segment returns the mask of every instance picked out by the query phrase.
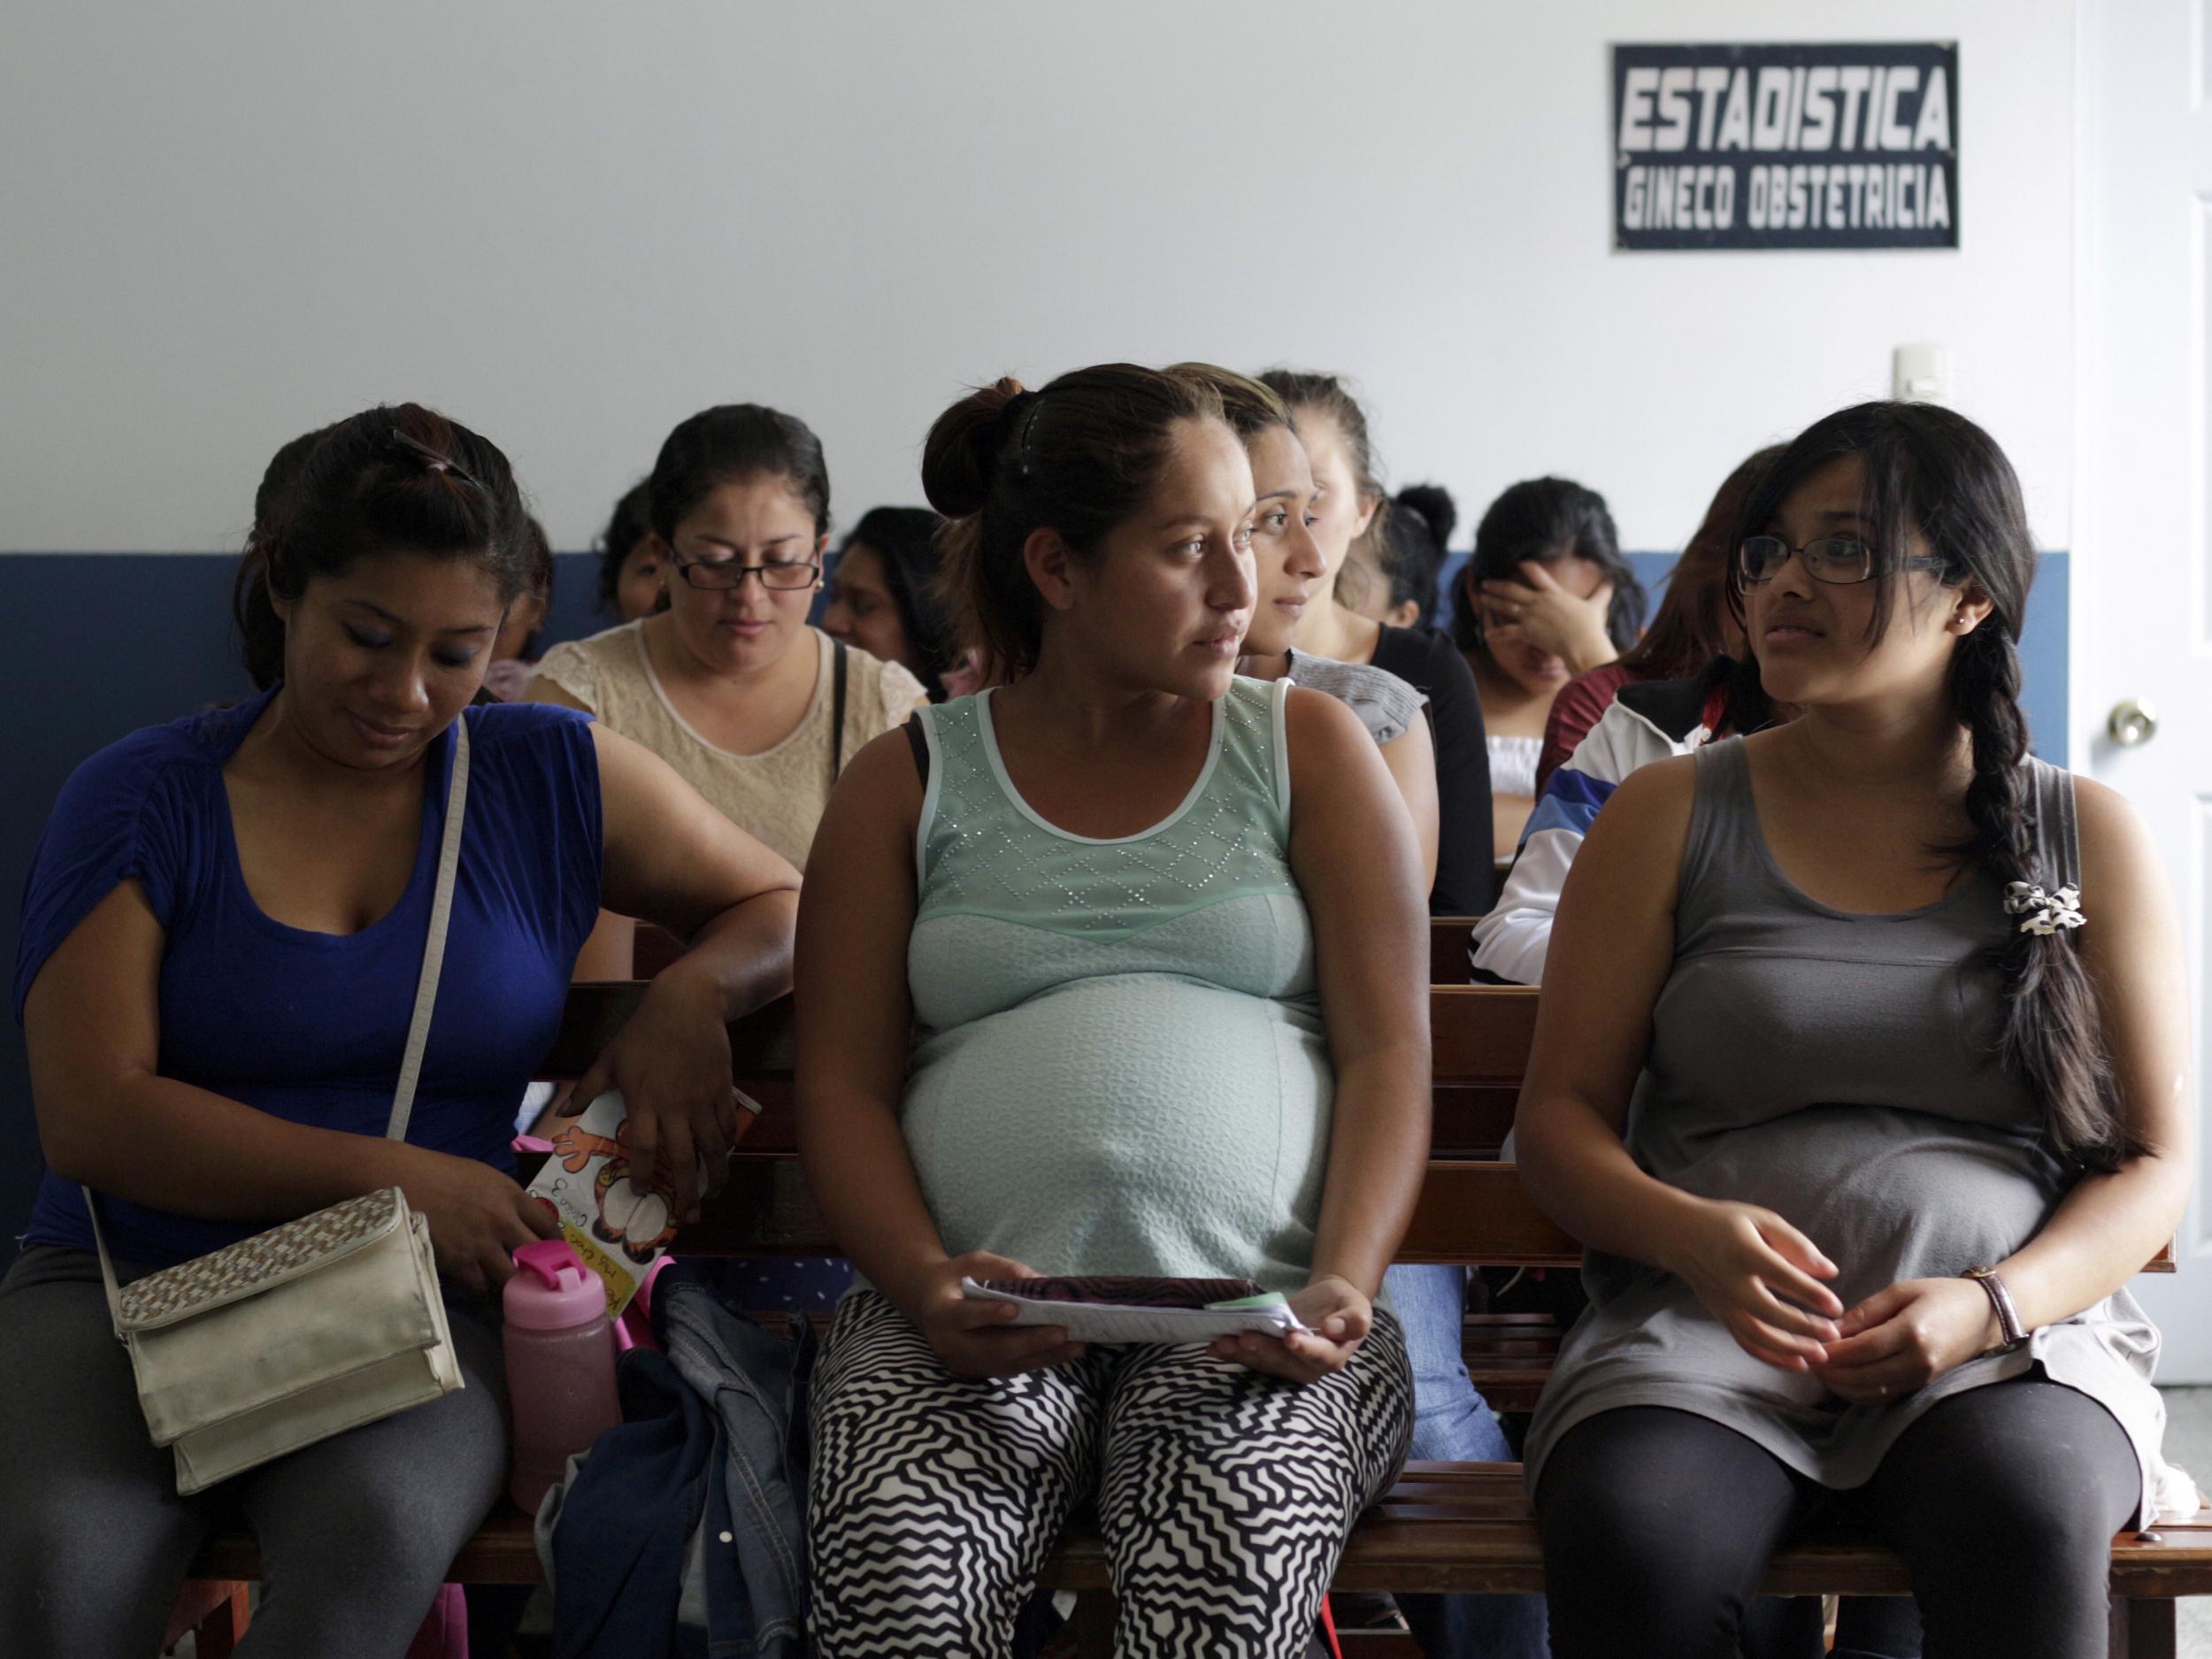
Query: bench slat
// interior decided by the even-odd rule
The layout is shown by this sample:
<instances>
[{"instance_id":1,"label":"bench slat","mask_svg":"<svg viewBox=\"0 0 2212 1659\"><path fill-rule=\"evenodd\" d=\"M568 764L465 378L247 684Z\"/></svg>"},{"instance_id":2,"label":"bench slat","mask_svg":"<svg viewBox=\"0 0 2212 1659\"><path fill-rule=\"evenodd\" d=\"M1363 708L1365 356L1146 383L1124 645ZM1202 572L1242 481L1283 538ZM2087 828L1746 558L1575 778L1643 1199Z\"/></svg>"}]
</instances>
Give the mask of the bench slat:
<instances>
[{"instance_id":1,"label":"bench slat","mask_svg":"<svg viewBox=\"0 0 2212 1659\"><path fill-rule=\"evenodd\" d=\"M1540 1543L1518 1464L1412 1463L1389 1494L1356 1527L1333 1583L1341 1591L1536 1593L1542 1589ZM2116 1596L2156 1598L2212 1593L2212 1517L2162 1517L2157 1542L2124 1532L2113 1540L2111 1584ZM1845 1542L1793 1547L1778 1552L1760 1587L1769 1594L1907 1594L1910 1585L1902 1560L1878 1546ZM540 1578L528 1517L503 1504L457 1557L449 1576L457 1583L534 1584ZM1110 1587L1104 1547L1093 1526L1072 1526L1047 1568L1042 1582L1056 1589L1096 1590ZM240 1532L217 1535L202 1549L190 1571L193 1577L246 1580L259 1577L259 1553L250 1533Z\"/></svg>"},{"instance_id":2,"label":"bench slat","mask_svg":"<svg viewBox=\"0 0 2212 1659\"><path fill-rule=\"evenodd\" d=\"M1502 1087L1517 1094L1532 1048L1540 993L1532 987L1448 984L1430 987L1433 1081L1440 1083Z\"/></svg>"},{"instance_id":3,"label":"bench slat","mask_svg":"<svg viewBox=\"0 0 2212 1659\"><path fill-rule=\"evenodd\" d=\"M1511 1267L1579 1267L1581 1248L1528 1199L1511 1164L1432 1160L1411 1225L1395 1260ZM680 1231L672 1248L680 1254L743 1256L837 1255L834 1242L806 1190L799 1168L788 1156L754 1154L749 1141L732 1164L730 1181L718 1199L704 1207L699 1222Z\"/></svg>"},{"instance_id":4,"label":"bench slat","mask_svg":"<svg viewBox=\"0 0 2212 1659\"><path fill-rule=\"evenodd\" d=\"M1533 1018L1534 992L1519 987L1461 987L1477 994L1476 1000L1432 998L1432 1020L1440 1040L1433 1093L1432 1148L1441 1156L1494 1156L1510 1126ZM791 1074L795 1048L791 999L787 997L731 1025L733 1076L741 1087L768 1109L748 1138L751 1148L793 1150ZM571 1080L588 1069L634 1012L646 988L640 981L589 982L572 987L558 1035L537 1071L548 1079Z\"/></svg>"},{"instance_id":5,"label":"bench slat","mask_svg":"<svg viewBox=\"0 0 2212 1659\"><path fill-rule=\"evenodd\" d=\"M1448 985L1431 987L1434 1078L1441 1083L1517 1089L1529 1055L1539 993L1527 987ZM569 1079L581 1074L634 1010L648 987L643 981L582 982L571 987L558 1033L539 1071L547 1079ZM733 1069L739 1078L790 1072L793 1062L792 1001L787 995L731 1025Z\"/></svg>"},{"instance_id":6,"label":"bench slat","mask_svg":"<svg viewBox=\"0 0 2212 1659\"><path fill-rule=\"evenodd\" d=\"M1469 983L1472 970L1471 957L1471 932L1477 918L1470 917L1432 917L1430 926L1430 984L1434 985L1463 985Z\"/></svg>"}]
</instances>

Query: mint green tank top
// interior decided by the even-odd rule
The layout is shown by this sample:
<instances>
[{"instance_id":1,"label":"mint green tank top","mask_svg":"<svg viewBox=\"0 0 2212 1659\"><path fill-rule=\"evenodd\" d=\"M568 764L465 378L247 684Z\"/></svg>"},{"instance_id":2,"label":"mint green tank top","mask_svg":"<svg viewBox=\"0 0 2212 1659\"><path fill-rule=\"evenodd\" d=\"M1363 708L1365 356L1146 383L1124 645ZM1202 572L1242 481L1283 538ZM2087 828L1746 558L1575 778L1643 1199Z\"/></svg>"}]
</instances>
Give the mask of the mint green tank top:
<instances>
[{"instance_id":1,"label":"mint green tank top","mask_svg":"<svg viewBox=\"0 0 2212 1659\"><path fill-rule=\"evenodd\" d=\"M917 841L918 902L907 958L918 1037L902 1104L902 1128L925 1196L949 1251L996 1251L1047 1274L1120 1273L1249 1277L1284 1292L1303 1286L1310 1268L1329 1137L1333 1079L1317 1002L1310 919L1288 864L1289 789L1283 716L1288 685L1238 679L1213 708L1212 742L1184 803L1153 828L1123 839L1088 839L1053 827L1018 798L998 753L987 692L921 711L932 764Z\"/></svg>"}]
</instances>

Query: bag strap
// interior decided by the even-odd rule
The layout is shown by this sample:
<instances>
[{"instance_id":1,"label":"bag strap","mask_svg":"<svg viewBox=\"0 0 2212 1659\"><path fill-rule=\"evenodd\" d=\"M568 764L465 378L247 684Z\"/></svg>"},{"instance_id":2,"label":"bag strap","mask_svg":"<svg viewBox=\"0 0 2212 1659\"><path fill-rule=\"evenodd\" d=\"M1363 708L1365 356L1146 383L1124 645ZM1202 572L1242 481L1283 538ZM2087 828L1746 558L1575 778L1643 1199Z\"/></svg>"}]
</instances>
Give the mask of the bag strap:
<instances>
[{"instance_id":1,"label":"bag strap","mask_svg":"<svg viewBox=\"0 0 2212 1659\"><path fill-rule=\"evenodd\" d=\"M427 1039L444 955L466 803L470 756L468 722L464 715L453 726L456 741L436 881L416 1000L386 1135L389 1140L405 1140Z\"/></svg>"},{"instance_id":2,"label":"bag strap","mask_svg":"<svg viewBox=\"0 0 2212 1659\"><path fill-rule=\"evenodd\" d=\"M99 1220L96 1196L88 1185L80 1187L85 1199L101 1270L105 1294L111 1314L111 1329L119 1341L123 1339L118 1279Z\"/></svg>"},{"instance_id":3,"label":"bag strap","mask_svg":"<svg viewBox=\"0 0 2212 1659\"><path fill-rule=\"evenodd\" d=\"M832 780L833 785L841 772L848 678L848 650L844 641L833 641L833 760Z\"/></svg>"},{"instance_id":4,"label":"bag strap","mask_svg":"<svg viewBox=\"0 0 2212 1659\"><path fill-rule=\"evenodd\" d=\"M930 757L927 738L918 712L910 716L902 727L910 746L919 781L926 792L930 775Z\"/></svg>"},{"instance_id":5,"label":"bag strap","mask_svg":"<svg viewBox=\"0 0 2212 1659\"><path fill-rule=\"evenodd\" d=\"M403 1140L411 1116L444 955L466 802L470 753L468 724L465 715L454 723L455 748L427 936L411 1025L386 1134L388 1139ZM84 1193L112 1323L119 1338L121 1331L119 1286L100 1223L96 1194L87 1185L80 1189Z\"/></svg>"}]
</instances>

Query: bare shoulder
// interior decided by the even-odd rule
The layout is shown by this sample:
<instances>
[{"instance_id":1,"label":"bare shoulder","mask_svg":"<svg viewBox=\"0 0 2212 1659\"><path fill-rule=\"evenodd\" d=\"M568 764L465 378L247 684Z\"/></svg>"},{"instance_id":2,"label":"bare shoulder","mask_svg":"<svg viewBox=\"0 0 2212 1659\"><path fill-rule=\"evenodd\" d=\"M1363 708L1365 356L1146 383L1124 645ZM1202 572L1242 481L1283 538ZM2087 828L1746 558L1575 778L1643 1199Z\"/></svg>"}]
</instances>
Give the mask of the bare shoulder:
<instances>
[{"instance_id":1,"label":"bare shoulder","mask_svg":"<svg viewBox=\"0 0 2212 1659\"><path fill-rule=\"evenodd\" d=\"M858 850L909 843L919 826L925 791L910 739L902 728L895 728L867 741L843 767L818 828L809 863L810 869L833 868L856 856L874 856Z\"/></svg>"},{"instance_id":2,"label":"bare shoulder","mask_svg":"<svg viewBox=\"0 0 2212 1659\"><path fill-rule=\"evenodd\" d=\"M833 799L853 798L878 808L888 808L911 818L918 815L923 797L923 785L913 752L912 742L902 726L877 736L860 748L841 772Z\"/></svg>"},{"instance_id":3,"label":"bare shoulder","mask_svg":"<svg viewBox=\"0 0 2212 1659\"><path fill-rule=\"evenodd\" d=\"M1601 872L1608 877L1672 892L1686 845L1697 788L1696 759L1691 755L1655 761L1632 772L1603 803L1590 828L1570 871L1570 878L1581 877L1583 885L1591 885Z\"/></svg>"},{"instance_id":4,"label":"bare shoulder","mask_svg":"<svg viewBox=\"0 0 2212 1659\"><path fill-rule=\"evenodd\" d=\"M2077 772L2071 774L2078 826L2085 848L2092 838L2116 842L2147 842L2147 833L2135 807L2120 792L2093 779Z\"/></svg>"},{"instance_id":5,"label":"bare shoulder","mask_svg":"<svg viewBox=\"0 0 2212 1659\"><path fill-rule=\"evenodd\" d=\"M629 780L644 775L677 777L672 767L655 751L637 741L614 730L601 720L594 719L588 727L600 765L603 782L611 776ZM547 695L535 700L573 707L564 695Z\"/></svg>"},{"instance_id":6,"label":"bare shoulder","mask_svg":"<svg viewBox=\"0 0 2212 1659\"><path fill-rule=\"evenodd\" d=\"M1286 694L1285 719L1294 762L1302 748L1317 749L1325 753L1348 748L1374 747L1364 725L1348 705L1327 693L1311 687L1291 685Z\"/></svg>"},{"instance_id":7,"label":"bare shoulder","mask_svg":"<svg viewBox=\"0 0 2212 1659\"><path fill-rule=\"evenodd\" d=\"M1599 822L1611 816L1617 822L1632 819L1644 825L1657 826L1679 818L1685 828L1696 795L1697 760L1694 755L1683 755L1653 762L1633 771L1620 783L1605 803Z\"/></svg>"},{"instance_id":8,"label":"bare shoulder","mask_svg":"<svg viewBox=\"0 0 2212 1659\"><path fill-rule=\"evenodd\" d=\"M2081 883L2085 896L2092 892L2162 892L2163 881L2157 849L2139 813L2124 795L2097 780L2075 773L2072 780L2082 869Z\"/></svg>"},{"instance_id":9,"label":"bare shoulder","mask_svg":"<svg viewBox=\"0 0 2212 1659\"><path fill-rule=\"evenodd\" d=\"M1387 767L1361 718L1348 704L1320 690L1292 685L1285 692L1284 727L1293 799L1333 814L1341 810L1359 817L1370 794L1379 800L1393 791Z\"/></svg>"}]
</instances>

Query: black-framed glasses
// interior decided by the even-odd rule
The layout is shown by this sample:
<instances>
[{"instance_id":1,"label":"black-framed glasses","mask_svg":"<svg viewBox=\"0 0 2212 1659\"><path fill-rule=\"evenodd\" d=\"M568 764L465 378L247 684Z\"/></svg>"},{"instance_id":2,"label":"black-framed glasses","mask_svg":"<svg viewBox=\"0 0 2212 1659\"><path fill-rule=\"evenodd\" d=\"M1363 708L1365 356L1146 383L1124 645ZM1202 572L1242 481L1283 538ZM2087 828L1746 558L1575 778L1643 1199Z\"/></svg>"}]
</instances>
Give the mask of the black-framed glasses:
<instances>
[{"instance_id":1,"label":"black-framed glasses","mask_svg":"<svg viewBox=\"0 0 2212 1659\"><path fill-rule=\"evenodd\" d=\"M1808 573L1816 580L1835 585L1855 585L1899 570L1943 570L1948 562L1938 557L1891 557L1854 537L1824 537L1794 548L1777 535L1757 535L1744 539L1737 548L1735 568L1739 580L1747 586L1763 583L1777 576L1793 554L1801 559Z\"/></svg>"},{"instance_id":2,"label":"black-framed glasses","mask_svg":"<svg viewBox=\"0 0 2212 1659\"><path fill-rule=\"evenodd\" d=\"M679 556L672 562L684 580L694 588L707 590L727 590L741 588L748 576L757 574L764 588L788 591L811 588L820 573L821 566L814 562L769 561L757 565L741 565L735 560L687 559Z\"/></svg>"}]
</instances>

